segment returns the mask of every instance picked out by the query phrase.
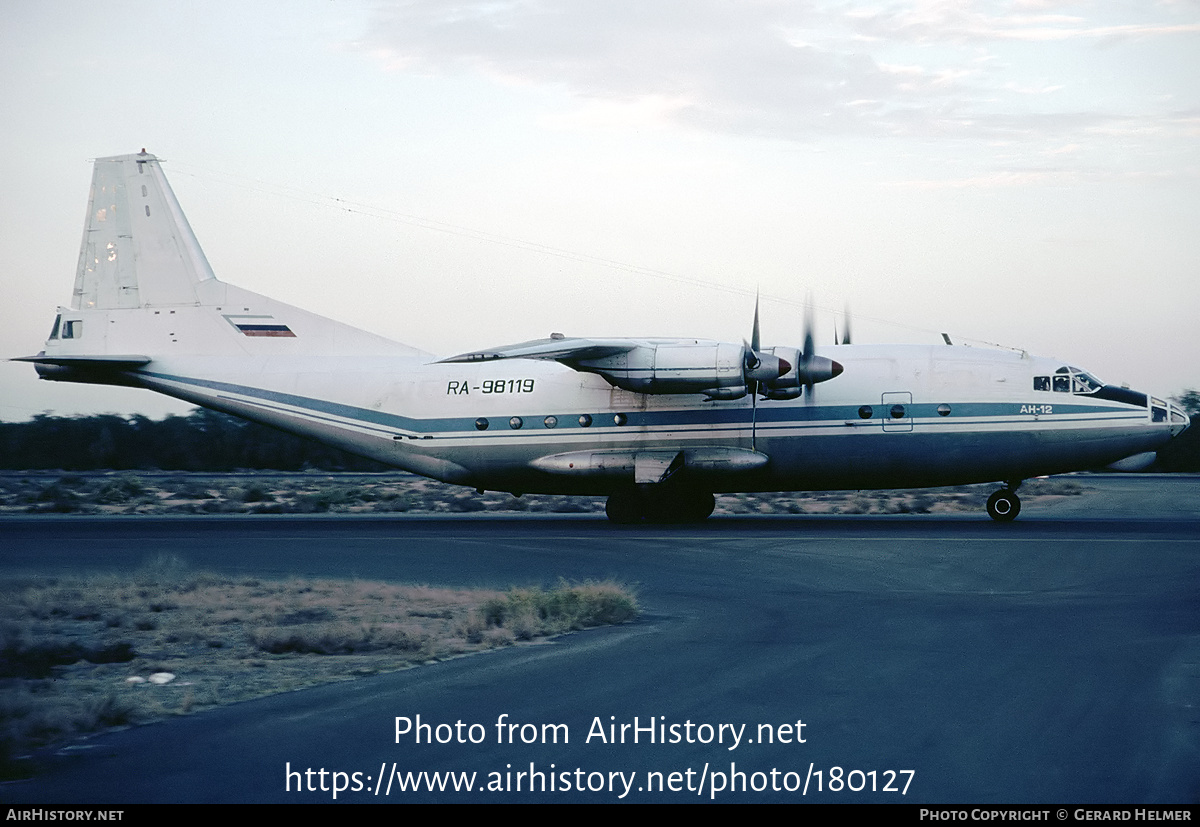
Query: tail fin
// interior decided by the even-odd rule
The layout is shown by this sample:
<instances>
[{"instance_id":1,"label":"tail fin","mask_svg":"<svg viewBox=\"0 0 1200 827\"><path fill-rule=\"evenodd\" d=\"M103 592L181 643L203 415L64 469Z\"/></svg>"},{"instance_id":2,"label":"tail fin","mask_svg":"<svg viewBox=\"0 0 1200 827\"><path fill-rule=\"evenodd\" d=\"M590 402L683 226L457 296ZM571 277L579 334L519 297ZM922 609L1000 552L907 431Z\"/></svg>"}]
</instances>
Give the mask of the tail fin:
<instances>
[{"instance_id":1,"label":"tail fin","mask_svg":"<svg viewBox=\"0 0 1200 827\"><path fill-rule=\"evenodd\" d=\"M42 353L17 359L34 363L42 377L66 381L131 384L142 381L151 361L162 371L174 358L190 356L230 358L243 361L255 358L334 356L427 356L422 351L217 280L155 157L143 151L137 154L96 159L83 238L70 308L61 308Z\"/></svg>"},{"instance_id":2,"label":"tail fin","mask_svg":"<svg viewBox=\"0 0 1200 827\"><path fill-rule=\"evenodd\" d=\"M199 301L196 286L215 277L161 169L158 158L143 151L138 154L95 159L91 193L71 305L74 310L114 309L195 304Z\"/></svg>"}]
</instances>

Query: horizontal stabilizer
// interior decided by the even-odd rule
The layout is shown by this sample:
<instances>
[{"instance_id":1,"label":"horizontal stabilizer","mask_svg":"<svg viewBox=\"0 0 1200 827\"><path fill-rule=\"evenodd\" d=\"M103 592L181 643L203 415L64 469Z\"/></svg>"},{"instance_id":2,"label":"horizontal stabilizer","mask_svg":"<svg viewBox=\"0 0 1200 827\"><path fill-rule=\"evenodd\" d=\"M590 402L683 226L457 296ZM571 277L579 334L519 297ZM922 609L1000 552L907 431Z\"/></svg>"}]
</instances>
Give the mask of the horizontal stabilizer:
<instances>
[{"instance_id":1,"label":"horizontal stabilizer","mask_svg":"<svg viewBox=\"0 0 1200 827\"><path fill-rule=\"evenodd\" d=\"M87 366L117 369L133 369L146 365L151 361L151 357L140 355L81 355L77 356L65 355L50 356L43 354L34 356L16 357L9 360L45 365L51 365L69 367L83 367Z\"/></svg>"}]
</instances>

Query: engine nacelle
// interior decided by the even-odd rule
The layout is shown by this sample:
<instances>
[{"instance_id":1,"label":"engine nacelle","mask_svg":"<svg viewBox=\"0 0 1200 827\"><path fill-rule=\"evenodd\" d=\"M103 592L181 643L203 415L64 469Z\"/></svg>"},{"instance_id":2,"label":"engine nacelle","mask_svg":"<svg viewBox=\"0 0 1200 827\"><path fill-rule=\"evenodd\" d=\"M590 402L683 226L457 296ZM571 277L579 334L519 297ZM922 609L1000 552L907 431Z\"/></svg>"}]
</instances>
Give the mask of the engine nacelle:
<instances>
[{"instance_id":1,"label":"engine nacelle","mask_svg":"<svg viewBox=\"0 0 1200 827\"><path fill-rule=\"evenodd\" d=\"M765 398L775 400L785 400L798 398L802 394L802 387L830 380L843 372L843 367L840 363L824 357L813 355L806 359L800 349L787 347L772 347L763 350L780 360L781 365L789 369L776 378L760 381L760 391Z\"/></svg>"},{"instance_id":2,"label":"engine nacelle","mask_svg":"<svg viewBox=\"0 0 1200 827\"><path fill-rule=\"evenodd\" d=\"M640 345L628 351L600 358L578 360L572 364L578 369L600 375L616 387L644 394L681 394L704 393L711 398L736 399L746 395L745 358L746 348L742 345L697 341L693 340Z\"/></svg>"}]
</instances>

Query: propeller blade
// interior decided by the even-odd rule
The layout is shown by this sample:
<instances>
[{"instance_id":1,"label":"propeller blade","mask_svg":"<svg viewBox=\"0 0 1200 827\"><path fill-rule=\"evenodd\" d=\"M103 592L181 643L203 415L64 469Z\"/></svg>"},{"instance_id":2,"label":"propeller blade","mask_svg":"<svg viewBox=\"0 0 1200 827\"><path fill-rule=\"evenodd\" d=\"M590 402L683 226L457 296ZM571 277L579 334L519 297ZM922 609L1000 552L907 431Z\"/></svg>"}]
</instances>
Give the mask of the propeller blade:
<instances>
[{"instance_id":1,"label":"propeller blade","mask_svg":"<svg viewBox=\"0 0 1200 827\"><path fill-rule=\"evenodd\" d=\"M810 297L806 304L804 323L804 341L802 350L806 364L813 353L814 349L814 341L813 332L814 322L813 305Z\"/></svg>"},{"instance_id":2,"label":"propeller blade","mask_svg":"<svg viewBox=\"0 0 1200 827\"><path fill-rule=\"evenodd\" d=\"M848 302L845 306L843 326L844 326L841 344L848 345L852 343L851 338L851 316Z\"/></svg>"},{"instance_id":3,"label":"propeller blade","mask_svg":"<svg viewBox=\"0 0 1200 827\"><path fill-rule=\"evenodd\" d=\"M754 357L756 363L752 366L747 365L747 390L751 398L752 415L751 428L751 450L756 450L757 414L757 400L760 383L756 378L751 378L749 373L761 365L761 360L758 355L761 346L760 337L759 308L759 293L756 289L756 296L750 348L750 352Z\"/></svg>"},{"instance_id":4,"label":"propeller blade","mask_svg":"<svg viewBox=\"0 0 1200 827\"><path fill-rule=\"evenodd\" d=\"M752 345L743 340L743 361L744 369L748 375L762 364L761 356Z\"/></svg>"},{"instance_id":5,"label":"propeller blade","mask_svg":"<svg viewBox=\"0 0 1200 827\"><path fill-rule=\"evenodd\" d=\"M748 343L743 339L743 362L744 376L748 393L757 394L761 382L774 380L793 369L789 362L772 354L761 352L758 297L756 301L751 341Z\"/></svg>"},{"instance_id":6,"label":"propeller blade","mask_svg":"<svg viewBox=\"0 0 1200 827\"><path fill-rule=\"evenodd\" d=\"M756 291L756 297L752 332L751 343L751 349L757 353L761 349L759 315L759 296Z\"/></svg>"}]
</instances>

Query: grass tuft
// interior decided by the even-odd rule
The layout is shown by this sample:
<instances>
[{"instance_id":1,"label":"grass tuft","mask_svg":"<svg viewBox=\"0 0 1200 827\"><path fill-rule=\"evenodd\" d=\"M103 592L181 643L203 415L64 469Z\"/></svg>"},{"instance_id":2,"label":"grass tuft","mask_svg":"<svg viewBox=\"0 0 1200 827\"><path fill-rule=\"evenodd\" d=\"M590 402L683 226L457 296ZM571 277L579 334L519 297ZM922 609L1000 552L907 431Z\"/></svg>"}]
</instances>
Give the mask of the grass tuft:
<instances>
[{"instance_id":1,"label":"grass tuft","mask_svg":"<svg viewBox=\"0 0 1200 827\"><path fill-rule=\"evenodd\" d=\"M636 597L626 589L612 582L589 582L573 585L561 580L558 586L549 590L534 588L513 589L502 596L488 600L480 610L484 627L506 627L520 640L598 626L623 623L634 619L638 612Z\"/></svg>"}]
</instances>

